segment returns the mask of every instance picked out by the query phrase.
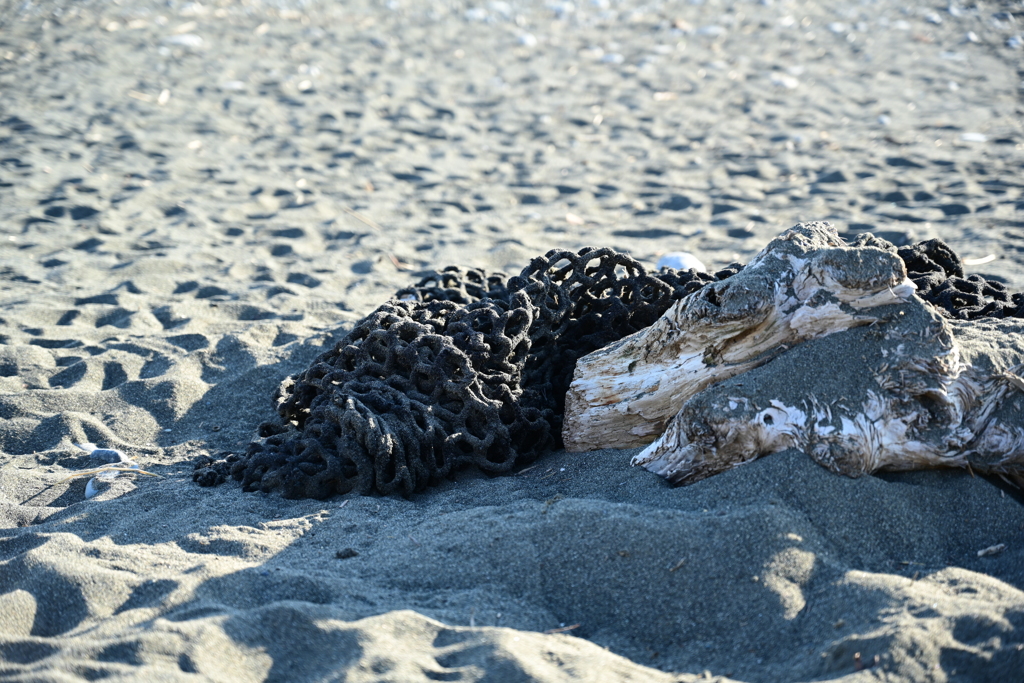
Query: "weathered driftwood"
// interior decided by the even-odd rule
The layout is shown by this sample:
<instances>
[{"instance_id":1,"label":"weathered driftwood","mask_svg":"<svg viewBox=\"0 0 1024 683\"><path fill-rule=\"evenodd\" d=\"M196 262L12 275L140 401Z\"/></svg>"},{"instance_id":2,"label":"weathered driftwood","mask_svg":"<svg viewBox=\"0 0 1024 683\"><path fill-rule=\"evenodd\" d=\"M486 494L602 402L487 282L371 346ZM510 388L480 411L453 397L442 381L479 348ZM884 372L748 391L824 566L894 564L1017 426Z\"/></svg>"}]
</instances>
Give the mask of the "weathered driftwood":
<instances>
[{"instance_id":1,"label":"weathered driftwood","mask_svg":"<svg viewBox=\"0 0 1024 683\"><path fill-rule=\"evenodd\" d=\"M911 299L915 286L906 278L905 266L895 252L869 244L847 248L827 222L799 224L774 240L740 273L724 281L711 284L671 307L654 325L579 360L567 398L563 437L567 450L582 451L605 447L627 448L646 444L664 432L666 425L687 400L714 383L756 368L803 341L879 321L878 309Z\"/></svg>"},{"instance_id":2,"label":"weathered driftwood","mask_svg":"<svg viewBox=\"0 0 1024 683\"><path fill-rule=\"evenodd\" d=\"M656 325L580 361L570 397L565 429L567 446L580 450L610 441L625 447L661 435L632 461L675 482L692 482L788 447L800 449L828 469L851 476L878 471L954 466L994 473L1024 472L1024 320L947 321L930 305L914 296L902 277L904 268L896 255L865 240L845 249L828 224L799 225L770 244L740 276L711 285L666 313Z\"/></svg>"},{"instance_id":3,"label":"weathered driftwood","mask_svg":"<svg viewBox=\"0 0 1024 683\"><path fill-rule=\"evenodd\" d=\"M676 483L695 481L786 448L800 449L829 470L854 477L881 470L908 470L941 467L967 467L982 473L1024 473L1024 381L1019 375L1024 358L1024 319L947 322L921 300L890 307L879 326L853 329L805 343L764 366L712 386L691 399L669 423L664 434L632 460Z\"/></svg>"}]
</instances>

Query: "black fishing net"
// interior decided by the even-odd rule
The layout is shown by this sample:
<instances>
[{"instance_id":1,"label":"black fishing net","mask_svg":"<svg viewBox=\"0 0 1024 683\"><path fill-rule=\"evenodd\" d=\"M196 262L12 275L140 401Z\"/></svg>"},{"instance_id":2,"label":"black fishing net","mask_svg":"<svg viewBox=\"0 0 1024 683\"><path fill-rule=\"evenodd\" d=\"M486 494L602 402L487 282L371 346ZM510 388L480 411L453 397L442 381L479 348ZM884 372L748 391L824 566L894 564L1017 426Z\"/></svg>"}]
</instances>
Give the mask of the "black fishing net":
<instances>
[{"instance_id":1,"label":"black fishing net","mask_svg":"<svg viewBox=\"0 0 1024 683\"><path fill-rule=\"evenodd\" d=\"M577 359L652 324L674 302L714 281L726 279L743 269L738 263L712 275L689 270L649 273L632 258L612 250L587 248L577 253L556 250L534 260L517 276L509 278L475 269L447 268L402 291L357 324L333 349L320 355L305 372L287 379L277 391L277 421L264 423L245 453L198 462L193 479L204 486L218 485L229 476L241 481L245 490L279 491L287 498L323 498L352 491L408 494L438 482L454 470L472 464L489 473L502 473L559 446L565 397ZM961 259L942 241L932 240L897 250L921 296L952 318L1024 317L1024 295L1007 293L1003 284L964 274ZM865 234L854 243L896 250L890 243Z\"/></svg>"},{"instance_id":2,"label":"black fishing net","mask_svg":"<svg viewBox=\"0 0 1024 683\"><path fill-rule=\"evenodd\" d=\"M356 325L333 349L319 356L306 371L285 381L277 393L277 421L264 423L246 453L198 463L194 479L202 485L217 485L229 475L241 481L245 490L279 491L286 497L322 498L351 491L407 494L438 482L453 470L471 464L489 473L501 473L559 446L565 396L578 358L653 323L675 301L711 282L731 276L742 267L737 264L715 274L666 269L651 275L631 257L608 249L585 249L577 253L556 250L533 260L520 275L509 279L475 269L448 268L401 292Z\"/></svg>"},{"instance_id":3,"label":"black fishing net","mask_svg":"<svg viewBox=\"0 0 1024 683\"><path fill-rule=\"evenodd\" d=\"M950 318L972 320L986 317L1003 318L1009 317L1024 318L1024 293L1010 293L1004 284L975 274L965 276L961 258L947 245L936 238L910 246L900 247L897 252L907 267L908 275L918 287L917 295L937 307Z\"/></svg>"}]
</instances>

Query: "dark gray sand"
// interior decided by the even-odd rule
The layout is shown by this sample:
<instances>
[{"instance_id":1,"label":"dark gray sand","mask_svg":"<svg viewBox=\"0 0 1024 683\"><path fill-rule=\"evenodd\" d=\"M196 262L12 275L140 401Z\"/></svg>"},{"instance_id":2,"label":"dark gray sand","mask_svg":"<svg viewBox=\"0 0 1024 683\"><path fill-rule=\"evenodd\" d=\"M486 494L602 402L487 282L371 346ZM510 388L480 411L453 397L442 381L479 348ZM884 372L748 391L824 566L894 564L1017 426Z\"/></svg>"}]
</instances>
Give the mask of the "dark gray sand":
<instances>
[{"instance_id":1,"label":"dark gray sand","mask_svg":"<svg viewBox=\"0 0 1024 683\"><path fill-rule=\"evenodd\" d=\"M471 471L411 499L364 497L302 502L191 483L191 460L244 444L271 414L274 387L393 292L429 269L458 264L515 271L551 247L614 246L653 266L663 252L691 251L711 267L748 259L777 234L800 220L832 220L844 234L870 230L898 243L940 236L972 262L970 269L1024 290L1024 140L1020 103L1024 74L1019 3L905 5L892 2L433 2L0 2L0 676L6 680L687 681L725 676L741 681L1013 681L1024 671L1024 505L987 481L962 472L930 472L847 479L827 473L798 452L781 453L682 489L627 464L634 450L551 455L515 475L492 479ZM97 463L74 443L119 448L161 479L124 475L86 501L86 478L65 478Z\"/></svg>"}]
</instances>

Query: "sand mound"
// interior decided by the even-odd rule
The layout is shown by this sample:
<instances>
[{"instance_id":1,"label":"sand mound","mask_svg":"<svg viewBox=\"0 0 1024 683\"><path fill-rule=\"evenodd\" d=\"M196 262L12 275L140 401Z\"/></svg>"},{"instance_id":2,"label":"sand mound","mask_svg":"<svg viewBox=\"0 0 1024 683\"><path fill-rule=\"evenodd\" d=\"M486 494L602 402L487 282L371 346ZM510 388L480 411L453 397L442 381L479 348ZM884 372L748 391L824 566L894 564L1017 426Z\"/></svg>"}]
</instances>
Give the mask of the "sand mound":
<instances>
[{"instance_id":1,"label":"sand mound","mask_svg":"<svg viewBox=\"0 0 1024 683\"><path fill-rule=\"evenodd\" d=\"M129 675L142 679L198 673L216 680L305 680L342 673L380 680L473 680L486 673L498 680L597 680L613 671L622 679L655 680L656 669L722 674L746 681L835 679L870 664L909 680L927 680L940 671L982 670L1008 680L1021 665L1020 630L1024 625L1024 557L1019 545L994 556L978 557L978 551L1018 537L1024 521L1024 507L988 483L965 474L929 472L852 480L830 474L796 451L776 455L681 490L629 467L630 451L601 451L580 455L560 454L517 476L494 479L471 475L410 499L359 497L336 502L292 501L230 489L200 489L182 478L143 483L128 496L47 508L47 520L3 540L4 670L30 678L33 671L64 671L78 676ZM6 474L3 491L22 482ZM565 636L536 633L569 627Z\"/></svg>"}]
</instances>

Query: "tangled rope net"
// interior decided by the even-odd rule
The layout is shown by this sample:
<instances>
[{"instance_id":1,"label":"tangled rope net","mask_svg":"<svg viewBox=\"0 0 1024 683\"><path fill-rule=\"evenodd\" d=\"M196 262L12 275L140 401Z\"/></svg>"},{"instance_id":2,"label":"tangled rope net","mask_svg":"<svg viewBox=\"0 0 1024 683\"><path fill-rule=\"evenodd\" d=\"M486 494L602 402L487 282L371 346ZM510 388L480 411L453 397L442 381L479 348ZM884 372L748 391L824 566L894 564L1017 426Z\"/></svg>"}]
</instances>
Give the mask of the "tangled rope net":
<instances>
[{"instance_id":1,"label":"tangled rope net","mask_svg":"<svg viewBox=\"0 0 1024 683\"><path fill-rule=\"evenodd\" d=\"M278 491L287 498L323 498L352 491L408 494L437 483L455 470L472 464L488 473L503 473L559 446L565 397L577 359L652 324L671 304L711 282L728 278L744 267L736 263L714 274L666 269L651 274L629 256L607 249L586 248L577 253L555 250L533 260L519 275L508 279L476 269L448 268L404 289L357 324L334 348L317 357L306 371L283 382L276 397L279 420L264 423L244 454L230 454L223 460L203 458L192 476L202 486L218 485L229 476L241 481L245 491ZM964 277L961 259L942 241L933 240L897 250L921 296L952 318L1024 317L1024 294L1008 294L1004 285L975 276ZM892 244L864 235L858 242L893 250Z\"/></svg>"},{"instance_id":2,"label":"tangled rope net","mask_svg":"<svg viewBox=\"0 0 1024 683\"><path fill-rule=\"evenodd\" d=\"M1024 293L1010 293L1004 284L975 274L965 276L961 259L950 247L940 240L932 239L915 245L900 247L897 253L906 264L909 276L918 287L917 295L935 306L950 318L972 320L988 317L999 318L1024 318Z\"/></svg>"}]
</instances>

